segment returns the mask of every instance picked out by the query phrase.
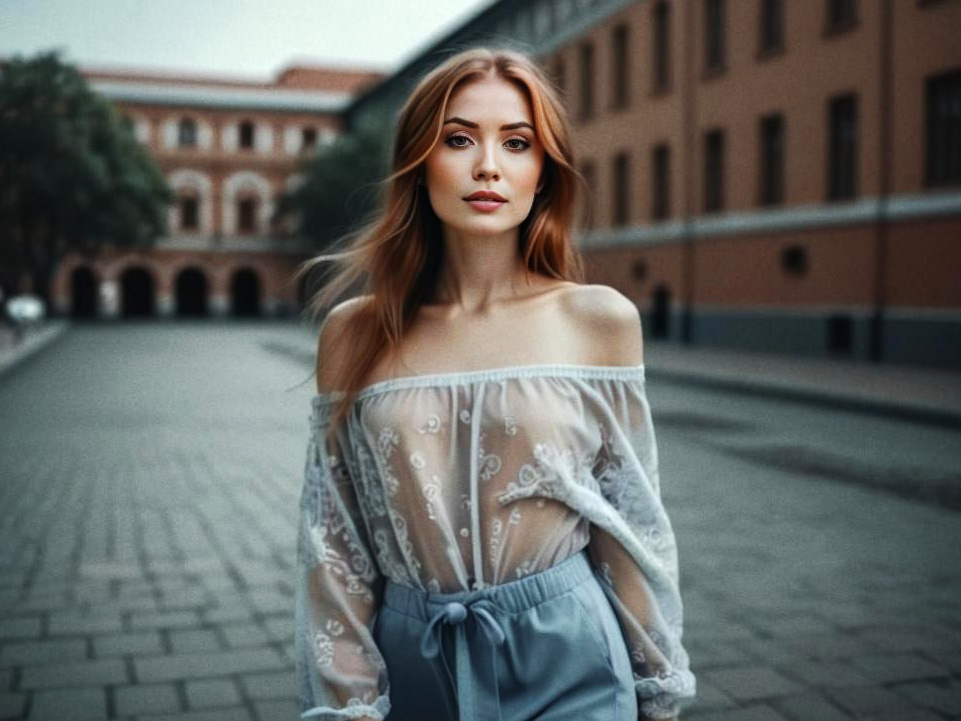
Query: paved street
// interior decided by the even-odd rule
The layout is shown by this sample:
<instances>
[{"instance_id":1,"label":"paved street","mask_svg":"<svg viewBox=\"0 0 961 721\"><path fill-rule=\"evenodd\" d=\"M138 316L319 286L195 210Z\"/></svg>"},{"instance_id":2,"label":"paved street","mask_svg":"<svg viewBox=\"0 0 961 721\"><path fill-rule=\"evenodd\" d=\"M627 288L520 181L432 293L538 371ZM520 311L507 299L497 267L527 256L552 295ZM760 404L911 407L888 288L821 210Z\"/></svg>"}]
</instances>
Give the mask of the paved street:
<instances>
[{"instance_id":1,"label":"paved street","mask_svg":"<svg viewBox=\"0 0 961 721\"><path fill-rule=\"evenodd\" d=\"M292 592L297 507L305 449L315 340L311 331L290 322L75 325L58 342L0 378L0 697L0 719L99 721L103 719L263 721L298 718L293 675ZM683 718L699 721L923 721L961 718L961 513L898 496L903 482L961 480L961 434L957 430L651 380L649 390L658 437L664 499L678 538L687 645L699 684L699 702Z\"/></svg>"}]
</instances>

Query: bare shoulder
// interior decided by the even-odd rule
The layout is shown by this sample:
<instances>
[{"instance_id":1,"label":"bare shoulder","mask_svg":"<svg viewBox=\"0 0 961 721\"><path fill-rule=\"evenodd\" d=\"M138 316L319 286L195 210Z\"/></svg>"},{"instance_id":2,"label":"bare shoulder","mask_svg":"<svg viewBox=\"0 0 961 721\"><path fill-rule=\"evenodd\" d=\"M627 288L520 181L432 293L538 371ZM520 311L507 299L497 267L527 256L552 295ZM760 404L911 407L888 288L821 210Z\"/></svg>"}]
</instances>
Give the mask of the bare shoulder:
<instances>
[{"instance_id":1,"label":"bare shoulder","mask_svg":"<svg viewBox=\"0 0 961 721\"><path fill-rule=\"evenodd\" d=\"M365 307L371 296L365 295L349 299L335 305L328 313L321 325L318 337L316 364L317 390L322 393L341 389L343 379L350 359L348 351L353 345L351 338L355 330L353 320L361 309Z\"/></svg>"},{"instance_id":2,"label":"bare shoulder","mask_svg":"<svg viewBox=\"0 0 961 721\"><path fill-rule=\"evenodd\" d=\"M640 314L635 303L616 289L602 284L585 284L572 287L561 295L565 313L585 332L587 340L592 346L598 365L634 366L643 363L643 334Z\"/></svg>"}]
</instances>

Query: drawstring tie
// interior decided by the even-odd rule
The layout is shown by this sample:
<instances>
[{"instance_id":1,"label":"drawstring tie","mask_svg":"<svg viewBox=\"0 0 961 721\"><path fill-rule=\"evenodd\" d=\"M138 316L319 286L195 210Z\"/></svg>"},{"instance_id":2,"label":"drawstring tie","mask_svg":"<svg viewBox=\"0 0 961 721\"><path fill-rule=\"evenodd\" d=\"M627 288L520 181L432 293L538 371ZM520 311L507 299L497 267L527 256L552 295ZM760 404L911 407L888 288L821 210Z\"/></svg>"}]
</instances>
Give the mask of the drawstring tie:
<instances>
[{"instance_id":1,"label":"drawstring tie","mask_svg":"<svg viewBox=\"0 0 961 721\"><path fill-rule=\"evenodd\" d=\"M421 653L427 658L433 658L440 654L449 678L456 691L460 713L459 721L501 721L497 683L497 663L495 646L504 644L506 638L502 627L488 609L497 609L496 605L482 597L466 604L455 602L448 603L430 619L421 641ZM483 629L491 652L490 678L483 678L489 669L481 669L481 688L494 688L494 704L480 704L471 673L470 650L467 639L465 622L469 612L473 614L477 626ZM456 670L457 676L456 683L443 650L442 634L444 625L455 625Z\"/></svg>"}]
</instances>

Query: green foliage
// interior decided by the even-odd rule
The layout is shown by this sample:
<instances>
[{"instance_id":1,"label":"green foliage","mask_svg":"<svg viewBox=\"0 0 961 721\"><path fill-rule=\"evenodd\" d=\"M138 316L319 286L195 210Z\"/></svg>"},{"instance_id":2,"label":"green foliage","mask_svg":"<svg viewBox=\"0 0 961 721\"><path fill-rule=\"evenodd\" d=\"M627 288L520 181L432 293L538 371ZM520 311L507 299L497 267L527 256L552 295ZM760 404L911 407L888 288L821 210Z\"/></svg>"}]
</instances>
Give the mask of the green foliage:
<instances>
[{"instance_id":1,"label":"green foliage","mask_svg":"<svg viewBox=\"0 0 961 721\"><path fill-rule=\"evenodd\" d=\"M92 254L105 244L144 247L165 231L166 207L174 196L151 156L142 148L110 102L93 92L77 69L61 60L56 50L25 59L18 55L0 67L0 264L32 273L42 295L59 258L70 249Z\"/></svg>"},{"instance_id":2,"label":"green foliage","mask_svg":"<svg viewBox=\"0 0 961 721\"><path fill-rule=\"evenodd\" d=\"M278 202L277 216L297 217L298 227L297 234L308 239L317 250L329 247L332 241L352 229L382 203L381 183L389 173L389 147L392 139L389 119L382 115L368 117L349 133L342 134L331 143L319 149L301 170L305 179L296 189L285 194Z\"/></svg>"}]
</instances>

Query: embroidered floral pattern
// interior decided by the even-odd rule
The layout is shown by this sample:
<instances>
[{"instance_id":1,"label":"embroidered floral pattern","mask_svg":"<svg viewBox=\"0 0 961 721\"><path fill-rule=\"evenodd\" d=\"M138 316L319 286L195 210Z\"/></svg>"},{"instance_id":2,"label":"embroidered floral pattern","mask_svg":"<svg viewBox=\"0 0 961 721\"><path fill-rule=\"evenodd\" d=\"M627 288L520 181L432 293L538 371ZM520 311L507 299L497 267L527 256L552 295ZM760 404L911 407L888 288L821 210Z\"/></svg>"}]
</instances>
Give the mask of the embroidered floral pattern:
<instances>
[{"instance_id":1,"label":"embroidered floral pattern","mask_svg":"<svg viewBox=\"0 0 961 721\"><path fill-rule=\"evenodd\" d=\"M435 414L431 414L427 419L424 425L417 429L417 432L421 434L436 434L440 431L442 424L439 416Z\"/></svg>"},{"instance_id":2,"label":"embroidered floral pattern","mask_svg":"<svg viewBox=\"0 0 961 721\"><path fill-rule=\"evenodd\" d=\"M393 496L397 494L399 486L399 482L392 469L390 461L396 449L400 442L400 436L394 429L389 427L382 429L378 437L377 448L381 462L381 471L388 496Z\"/></svg>"},{"instance_id":3,"label":"embroidered floral pattern","mask_svg":"<svg viewBox=\"0 0 961 721\"><path fill-rule=\"evenodd\" d=\"M501 458L495 454L488 454L485 452L482 444L486 434L480 433L480 445L478 452L479 469L478 470L479 478L484 481L488 480L500 470L501 466Z\"/></svg>"},{"instance_id":4,"label":"embroidered floral pattern","mask_svg":"<svg viewBox=\"0 0 961 721\"><path fill-rule=\"evenodd\" d=\"M426 504L428 517L432 520L437 521L435 503L437 502L440 490L440 485L438 475L431 476L431 481L423 486L422 491L423 495L428 499Z\"/></svg>"},{"instance_id":5,"label":"embroidered floral pattern","mask_svg":"<svg viewBox=\"0 0 961 721\"><path fill-rule=\"evenodd\" d=\"M385 579L436 594L481 585L468 571L480 557L486 585L528 577L558 549L542 547L544 539L583 538L594 545L595 573L622 619L641 712L648 718L678 717L678 703L693 697L696 686L681 639L684 618L678 586L676 541L660 498L657 452L640 370L576 367L541 373L503 372L501 381L488 383L486 374L471 376L472 392L462 394L460 380L386 384L360 397L339 433L325 444L319 440L333 404L316 401L301 502L302 522L298 538L297 647L302 710L343 719L367 717L383 720L389 710L389 682L384 661L373 640L371 623ZM605 557L613 542L619 546L616 566ZM499 409L490 417L475 417L485 409ZM475 476L481 496L472 501ZM392 395L394 387L405 387L404 394Z\"/></svg>"},{"instance_id":6,"label":"embroidered floral pattern","mask_svg":"<svg viewBox=\"0 0 961 721\"><path fill-rule=\"evenodd\" d=\"M527 559L516 568L516 577L519 578L529 575L535 571L535 559Z\"/></svg>"},{"instance_id":7,"label":"embroidered floral pattern","mask_svg":"<svg viewBox=\"0 0 961 721\"><path fill-rule=\"evenodd\" d=\"M333 658L333 642L327 634L320 632L315 634L315 650L317 662L317 666L321 668L328 667L332 664Z\"/></svg>"},{"instance_id":8,"label":"embroidered floral pattern","mask_svg":"<svg viewBox=\"0 0 961 721\"><path fill-rule=\"evenodd\" d=\"M491 523L491 534L489 544L491 558L498 558L499 556L498 552L500 547L500 537L503 527L503 521L499 518L494 518Z\"/></svg>"},{"instance_id":9,"label":"embroidered floral pattern","mask_svg":"<svg viewBox=\"0 0 961 721\"><path fill-rule=\"evenodd\" d=\"M409 459L411 466L416 469L423 469L426 465L426 460L423 452L416 451L411 453Z\"/></svg>"}]
</instances>

